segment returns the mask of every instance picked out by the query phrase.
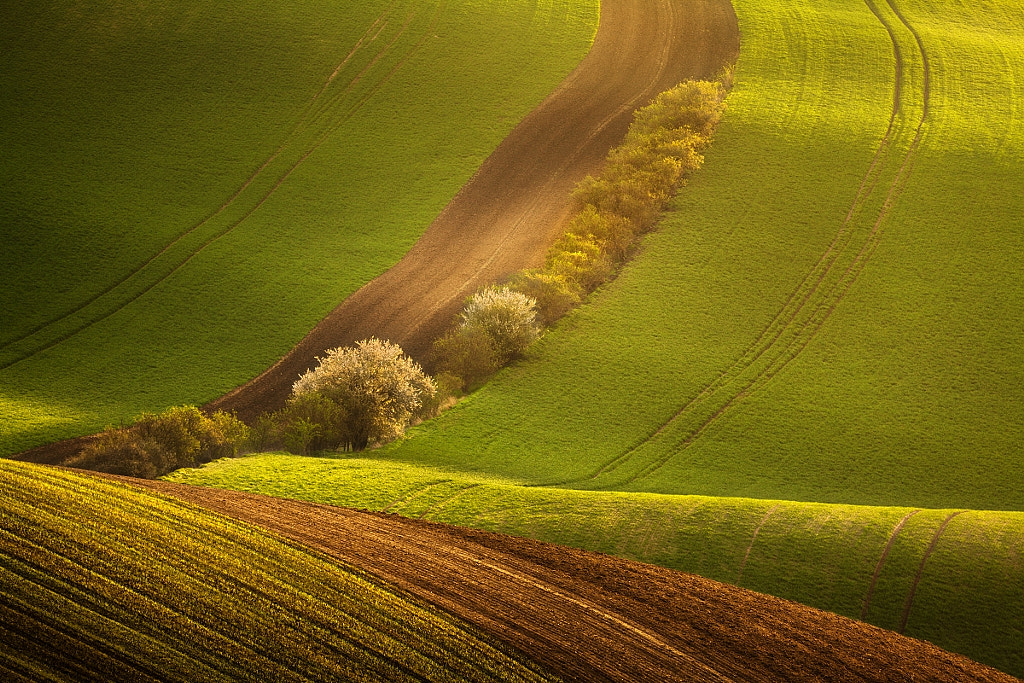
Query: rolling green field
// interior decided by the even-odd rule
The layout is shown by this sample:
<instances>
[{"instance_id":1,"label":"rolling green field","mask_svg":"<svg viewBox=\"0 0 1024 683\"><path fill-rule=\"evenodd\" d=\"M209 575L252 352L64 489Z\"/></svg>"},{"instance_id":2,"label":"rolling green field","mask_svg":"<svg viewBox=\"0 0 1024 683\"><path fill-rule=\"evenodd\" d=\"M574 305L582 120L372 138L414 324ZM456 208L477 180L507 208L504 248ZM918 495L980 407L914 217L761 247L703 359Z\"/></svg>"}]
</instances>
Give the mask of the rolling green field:
<instances>
[{"instance_id":1,"label":"rolling green field","mask_svg":"<svg viewBox=\"0 0 1024 683\"><path fill-rule=\"evenodd\" d=\"M743 41L734 91L704 168L680 195L672 212L623 274L545 336L522 362L440 418L410 432L408 439L387 449L388 457L572 487L862 504L1024 510L1024 343L1024 230L1024 128L1018 111L1024 95L1024 17L1020 1L964 5L898 0L895 6L851 0L790 3L737 1Z\"/></svg>"},{"instance_id":2,"label":"rolling green field","mask_svg":"<svg viewBox=\"0 0 1024 683\"><path fill-rule=\"evenodd\" d=\"M916 636L1023 677L1024 438L1024 168L1024 2L927 0L734 0L743 36L735 88L705 165L623 272L483 388L368 458L249 457L173 473L172 480L373 509L506 532L631 557L784 597ZM4 142L19 153L4 158L5 250L0 351L0 455L172 403L211 397L267 366L335 303L398 258L504 133L582 56L593 33L597 3L431 5L410 1L317 9L324 19L306 24L299 10L276 9L281 32L235 31L246 10L210 22L209 9L157 14L116 44L130 53L141 29L152 30L154 80L144 61L135 75L112 71L92 85L45 60L93 54L124 26L114 11L86 22L103 41L68 20L63 41L32 27L54 8L14 10L21 37L0 72L20 89L3 102ZM164 109L187 67L158 58L158 36L179 59L220 64L205 81L189 80L197 104ZM181 33L202 46L177 44L171 27L192 21L210 31ZM239 79L261 61L274 66L272 78ZM124 202L97 200L100 179ZM54 105L78 87L80 109ZM285 37L313 26L309 44ZM136 140L124 148L95 131ZM246 39L246 46L219 39L218 30ZM474 29L485 10L490 39ZM255 310L273 300L272 320ZM66 249L62 231L82 246Z\"/></svg>"},{"instance_id":3,"label":"rolling green field","mask_svg":"<svg viewBox=\"0 0 1024 683\"><path fill-rule=\"evenodd\" d=\"M505 651L450 615L415 601L378 580L251 527L186 505L121 485L41 467L0 461L0 671L4 680L174 680L178 681L299 680L426 680L527 681L551 679L534 666Z\"/></svg>"},{"instance_id":4,"label":"rolling green field","mask_svg":"<svg viewBox=\"0 0 1024 683\"><path fill-rule=\"evenodd\" d=\"M171 475L181 481L375 509L513 533L639 559L778 595L919 637L1019 676L1024 675L1022 546L1024 542L1024 344L1024 230L1024 133L1019 106L1024 97L1024 5L1018 0L964 4L919 0L735 1L743 38L735 88L705 165L621 275L553 328L518 362L448 412L365 459L258 456Z\"/></svg>"},{"instance_id":5,"label":"rolling green field","mask_svg":"<svg viewBox=\"0 0 1024 683\"><path fill-rule=\"evenodd\" d=\"M87 4L56 1L6 3L0 10L0 147L0 272L0 456L63 437L92 432L147 410L210 400L268 367L341 300L398 260L496 145L585 55L597 29L598 1L372 0L291 3L283 7L245 0L230 5L184 2Z\"/></svg>"},{"instance_id":6,"label":"rolling green field","mask_svg":"<svg viewBox=\"0 0 1024 683\"><path fill-rule=\"evenodd\" d=\"M800 602L921 638L1018 676L1024 675L1024 634L1019 625L1024 609L1024 573L1021 569L1021 548L1024 543L1024 513L859 506L735 498L563 489L523 486L522 482L485 475L469 475L452 469L365 458L319 458L268 454L217 461L199 469L178 471L164 478L174 481L375 510L512 534L616 555L673 568Z\"/></svg>"}]
</instances>

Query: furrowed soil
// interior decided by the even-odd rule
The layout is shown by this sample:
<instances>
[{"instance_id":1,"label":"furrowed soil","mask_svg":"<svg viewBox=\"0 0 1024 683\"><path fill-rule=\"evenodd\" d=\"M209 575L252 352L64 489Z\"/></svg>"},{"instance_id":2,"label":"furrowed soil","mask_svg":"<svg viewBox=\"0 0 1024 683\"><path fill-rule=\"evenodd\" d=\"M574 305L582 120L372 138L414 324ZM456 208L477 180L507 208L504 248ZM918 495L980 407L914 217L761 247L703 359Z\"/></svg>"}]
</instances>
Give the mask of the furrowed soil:
<instances>
[{"instance_id":1,"label":"furrowed soil","mask_svg":"<svg viewBox=\"0 0 1024 683\"><path fill-rule=\"evenodd\" d=\"M398 264L345 300L282 359L257 378L209 404L210 409L234 410L243 420L283 406L293 382L327 350L373 336L395 342L429 369L429 351L433 340L443 333L466 298L481 286L501 280L523 267L539 265L569 212L569 193L579 180L598 169L609 149L622 140L635 109L646 104L658 93L688 78L710 78L737 58L739 47L738 20L728 0L603 0L599 28L590 53L559 88L513 130Z\"/></svg>"},{"instance_id":2,"label":"furrowed soil","mask_svg":"<svg viewBox=\"0 0 1024 683\"><path fill-rule=\"evenodd\" d=\"M1012 681L1016 679L935 646L836 615L668 569L525 539L399 517L232 491L113 477L259 526L364 569L472 623L513 646L553 672L570 679L594 681L729 680L774 681L819 680L896 681Z\"/></svg>"}]
</instances>

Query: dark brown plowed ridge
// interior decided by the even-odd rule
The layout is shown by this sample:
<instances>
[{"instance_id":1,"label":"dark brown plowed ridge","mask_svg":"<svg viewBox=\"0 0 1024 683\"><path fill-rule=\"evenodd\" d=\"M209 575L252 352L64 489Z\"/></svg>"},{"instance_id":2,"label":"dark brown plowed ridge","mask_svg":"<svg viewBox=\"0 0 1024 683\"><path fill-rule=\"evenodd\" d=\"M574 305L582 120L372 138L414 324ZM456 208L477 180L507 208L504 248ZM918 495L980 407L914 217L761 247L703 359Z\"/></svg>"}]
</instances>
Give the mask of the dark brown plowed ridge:
<instances>
[{"instance_id":1,"label":"dark brown plowed ridge","mask_svg":"<svg viewBox=\"0 0 1024 683\"><path fill-rule=\"evenodd\" d=\"M373 336L396 342L418 361L427 362L431 343L450 323L466 296L484 284L499 281L523 267L539 264L569 211L568 196L576 181L598 169L609 149L622 140L634 109L686 78L711 77L738 55L738 24L729 0L602 0L599 30L591 51L572 74L505 139L399 263L340 304L279 362L255 379L211 403L209 407L236 411L243 420L282 406L295 379L329 349Z\"/></svg>"},{"instance_id":2,"label":"dark brown plowed ridge","mask_svg":"<svg viewBox=\"0 0 1024 683\"><path fill-rule=\"evenodd\" d=\"M237 492L162 482L120 479L257 525L363 569L478 626L568 680L603 681L821 681L1015 681L1011 677L928 644L846 618L724 584L654 566L520 538L399 517Z\"/></svg>"}]
</instances>

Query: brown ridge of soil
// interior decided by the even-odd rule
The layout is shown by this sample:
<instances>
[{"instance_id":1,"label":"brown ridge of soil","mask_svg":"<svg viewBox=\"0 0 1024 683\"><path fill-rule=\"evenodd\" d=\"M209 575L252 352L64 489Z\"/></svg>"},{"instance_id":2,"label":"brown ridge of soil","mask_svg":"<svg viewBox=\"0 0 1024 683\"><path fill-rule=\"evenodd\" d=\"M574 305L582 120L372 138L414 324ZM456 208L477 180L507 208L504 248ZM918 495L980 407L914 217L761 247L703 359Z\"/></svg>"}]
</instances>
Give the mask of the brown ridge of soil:
<instances>
[{"instance_id":1,"label":"brown ridge of soil","mask_svg":"<svg viewBox=\"0 0 1024 683\"><path fill-rule=\"evenodd\" d=\"M233 491L154 481L109 477L177 498L264 528L367 571L481 628L567 680L602 681L677 681L681 680L750 681L1017 681L1013 677L921 641L806 606L656 566L526 539L389 515Z\"/></svg>"},{"instance_id":2,"label":"brown ridge of soil","mask_svg":"<svg viewBox=\"0 0 1024 683\"><path fill-rule=\"evenodd\" d=\"M283 358L257 378L210 403L209 408L235 411L243 420L283 406L294 381L328 349L374 336L399 344L411 356L428 367L432 341L444 332L466 298L481 286L500 281L521 268L540 264L569 212L569 195L576 182L599 168L608 151L622 140L635 109L686 78L710 78L739 55L738 22L729 0L602 0L599 29L590 52L559 88L521 122L482 165L400 262L341 303Z\"/></svg>"}]
</instances>

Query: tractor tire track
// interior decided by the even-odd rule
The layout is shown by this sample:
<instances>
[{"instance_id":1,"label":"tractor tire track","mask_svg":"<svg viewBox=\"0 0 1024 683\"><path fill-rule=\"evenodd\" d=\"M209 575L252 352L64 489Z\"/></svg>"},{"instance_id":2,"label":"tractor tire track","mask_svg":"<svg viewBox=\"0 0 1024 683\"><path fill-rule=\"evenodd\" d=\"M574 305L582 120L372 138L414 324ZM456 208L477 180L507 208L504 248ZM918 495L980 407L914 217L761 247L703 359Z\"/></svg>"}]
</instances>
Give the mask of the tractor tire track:
<instances>
[{"instance_id":1,"label":"tractor tire track","mask_svg":"<svg viewBox=\"0 0 1024 683\"><path fill-rule=\"evenodd\" d=\"M952 513L945 518L934 534L928 547L923 555L909 592L907 596L901 616L899 630L901 634L905 633L907 622L913 605L913 601L927 561L934 550L942 534L950 522L958 516L968 511L961 510Z\"/></svg>"},{"instance_id":2,"label":"tractor tire track","mask_svg":"<svg viewBox=\"0 0 1024 683\"><path fill-rule=\"evenodd\" d=\"M315 124L336 109L364 78L406 33L417 13L411 12L398 32L341 91L326 99L318 109L314 105L336 76L358 50L372 30L377 29L370 42L377 38L386 27L385 15L391 11L390 7L371 26L306 107L299 120L279 147L243 184L232 196L213 213L174 239L158 252L123 278L66 314L41 325L20 337L0 345L0 351L23 342L53 326L69 319L137 277L177 246L235 205L240 196L303 134L315 128ZM208 247L240 226L265 204L292 174L393 77L396 72L414 55L432 34L443 4L439 4L429 28L420 39L383 78L374 84L368 94L364 95L332 122L328 122L326 129L277 180L249 210L195 247L169 271L118 303L111 309L88 318L80 324L0 364L0 371L56 346L122 310L177 273Z\"/></svg>"},{"instance_id":3,"label":"tractor tire track","mask_svg":"<svg viewBox=\"0 0 1024 683\"><path fill-rule=\"evenodd\" d=\"M478 488L482 484L471 484L460 489L451 495L437 502L418 516L419 519L429 519L443 507L457 499L467 492L472 489Z\"/></svg>"},{"instance_id":4,"label":"tractor tire track","mask_svg":"<svg viewBox=\"0 0 1024 683\"><path fill-rule=\"evenodd\" d=\"M438 486L446 484L453 483L453 480L442 480L440 481L432 482L417 488L386 506L382 511L386 513L390 512L395 508L399 506L403 506L430 490Z\"/></svg>"},{"instance_id":5,"label":"tractor tire track","mask_svg":"<svg viewBox=\"0 0 1024 683\"><path fill-rule=\"evenodd\" d=\"M880 574L886 560L897 537L909 519L920 512L922 510L913 510L904 516L897 524L892 531L885 545L873 572L866 595L865 596L860 616L860 621L866 621L875 587Z\"/></svg>"},{"instance_id":6,"label":"tractor tire track","mask_svg":"<svg viewBox=\"0 0 1024 683\"><path fill-rule=\"evenodd\" d=\"M673 446L667 446L668 453L657 456L623 479L606 486L619 486L633 483L651 475L691 445L733 408L776 376L814 339L857 280L880 241L885 220L903 190L922 137L929 110L930 88L930 68L926 51L918 34L898 10L892 0L885 0L895 15L914 38L921 58L923 75L922 109L913 137L899 161L878 214L851 261L830 286L825 281L855 241L852 229L847 230L877 185L883 164L878 163L889 149L898 133L897 122L904 107L902 99L905 62L894 30L871 0L865 0L868 7L884 26L892 43L896 66L894 82L894 105L886 133L865 176L852 206L835 239L795 292L804 292L797 305L787 314L784 308L767 329L771 331L781 317L786 321L775 330L770 339L758 338L745 355L643 441L606 463L594 473L574 483L610 474L636 457L639 451L651 445L682 420L690 417L718 394L725 394L723 403L708 416L697 423ZM750 380L738 387L728 388L764 356L768 363L755 373ZM786 305L794 300L792 294Z\"/></svg>"},{"instance_id":7,"label":"tractor tire track","mask_svg":"<svg viewBox=\"0 0 1024 683\"><path fill-rule=\"evenodd\" d=\"M750 680L761 681L859 680L1010 681L1010 677L925 643L858 622L779 599L659 567L525 539L399 517L225 490L107 476L119 481L184 500L283 535L298 544L347 562L470 622L567 680L606 681Z\"/></svg>"},{"instance_id":8,"label":"tractor tire track","mask_svg":"<svg viewBox=\"0 0 1024 683\"><path fill-rule=\"evenodd\" d=\"M760 531L770 517L780 506L780 504L776 504L766 512L758 525L755 529L750 542L746 550L737 575L736 585L740 586L742 581L743 573L751 551Z\"/></svg>"}]
</instances>

